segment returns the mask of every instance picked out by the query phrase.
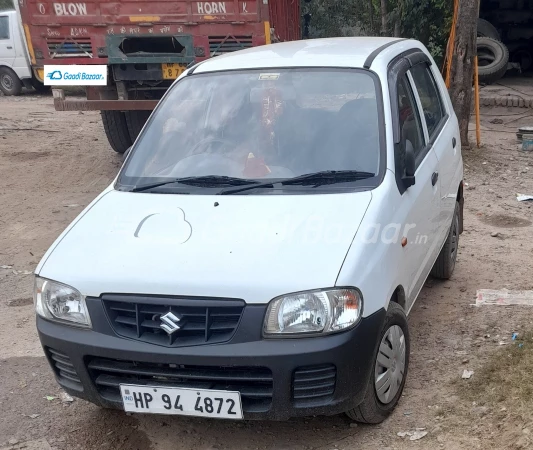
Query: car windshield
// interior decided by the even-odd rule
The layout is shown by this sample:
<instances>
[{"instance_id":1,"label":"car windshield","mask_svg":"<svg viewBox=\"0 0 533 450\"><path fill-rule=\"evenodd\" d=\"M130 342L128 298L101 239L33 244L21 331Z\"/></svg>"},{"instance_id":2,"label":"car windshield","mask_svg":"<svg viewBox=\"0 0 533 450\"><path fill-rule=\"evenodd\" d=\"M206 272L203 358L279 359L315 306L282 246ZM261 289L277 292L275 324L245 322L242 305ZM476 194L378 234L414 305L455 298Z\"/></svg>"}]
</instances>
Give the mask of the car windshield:
<instances>
[{"instance_id":1,"label":"car windshield","mask_svg":"<svg viewBox=\"0 0 533 450\"><path fill-rule=\"evenodd\" d=\"M119 178L119 186L125 190L160 183L171 185L172 189L193 190L191 180L209 177L206 183L196 183L194 189L221 187L290 179L304 175L333 171L358 172L357 177L343 178L344 185L369 185L369 179L378 175L380 167L380 127L376 78L369 71L349 69L276 69L220 72L186 77L173 86L149 121L139 138ZM299 183L288 183L283 189L293 188ZM330 188L334 182L323 183L323 188ZM186 177L187 183L180 183Z\"/></svg>"}]
</instances>

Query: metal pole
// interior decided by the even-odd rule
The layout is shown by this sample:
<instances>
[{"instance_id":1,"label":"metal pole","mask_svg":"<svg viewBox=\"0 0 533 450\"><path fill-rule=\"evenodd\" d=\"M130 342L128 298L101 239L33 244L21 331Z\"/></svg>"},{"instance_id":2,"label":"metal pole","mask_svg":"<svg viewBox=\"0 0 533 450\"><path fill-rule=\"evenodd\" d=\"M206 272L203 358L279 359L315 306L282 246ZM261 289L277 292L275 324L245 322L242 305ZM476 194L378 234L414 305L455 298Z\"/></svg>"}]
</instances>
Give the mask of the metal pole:
<instances>
[{"instance_id":1,"label":"metal pole","mask_svg":"<svg viewBox=\"0 0 533 450\"><path fill-rule=\"evenodd\" d=\"M477 55L474 60L474 82L475 90L474 94L475 98L475 102L476 124L476 137L477 147L480 148L481 144L481 140L480 117L480 105L479 90L478 67L478 60Z\"/></svg>"}]
</instances>

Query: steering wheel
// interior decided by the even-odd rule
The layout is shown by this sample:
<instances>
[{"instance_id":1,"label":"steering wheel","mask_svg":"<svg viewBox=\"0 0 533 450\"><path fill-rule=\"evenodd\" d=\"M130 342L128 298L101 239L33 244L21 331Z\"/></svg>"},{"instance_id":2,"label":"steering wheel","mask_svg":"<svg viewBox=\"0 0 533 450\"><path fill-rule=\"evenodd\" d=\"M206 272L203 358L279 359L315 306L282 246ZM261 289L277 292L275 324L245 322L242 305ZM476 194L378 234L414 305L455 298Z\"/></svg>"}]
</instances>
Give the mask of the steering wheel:
<instances>
[{"instance_id":1,"label":"steering wheel","mask_svg":"<svg viewBox=\"0 0 533 450\"><path fill-rule=\"evenodd\" d=\"M200 148L205 147L214 143L217 142L223 145L226 145L235 146L235 143L229 140L214 136L209 136L201 140L192 147L190 151L190 156L197 154L204 153L202 152L198 152L199 147Z\"/></svg>"}]
</instances>

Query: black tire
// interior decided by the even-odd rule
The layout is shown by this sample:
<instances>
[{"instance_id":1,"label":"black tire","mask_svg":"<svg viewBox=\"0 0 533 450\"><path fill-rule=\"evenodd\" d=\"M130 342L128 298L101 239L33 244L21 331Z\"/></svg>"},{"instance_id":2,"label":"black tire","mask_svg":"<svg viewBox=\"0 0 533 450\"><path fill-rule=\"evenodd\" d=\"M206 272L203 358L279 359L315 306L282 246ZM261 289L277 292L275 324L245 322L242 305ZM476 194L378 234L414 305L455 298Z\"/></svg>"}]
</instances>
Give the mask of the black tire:
<instances>
[{"instance_id":1,"label":"black tire","mask_svg":"<svg viewBox=\"0 0 533 450\"><path fill-rule=\"evenodd\" d=\"M31 78L31 83L34 89L39 93L47 93L51 90L51 86L44 85L44 84L35 78Z\"/></svg>"},{"instance_id":2,"label":"black tire","mask_svg":"<svg viewBox=\"0 0 533 450\"><path fill-rule=\"evenodd\" d=\"M507 70L507 66L509 61L509 52L506 46L501 42L491 38L484 37L482 38L477 38L477 50L479 69L478 67L479 81L485 84L490 84L495 82L504 76Z\"/></svg>"},{"instance_id":3,"label":"black tire","mask_svg":"<svg viewBox=\"0 0 533 450\"><path fill-rule=\"evenodd\" d=\"M398 304L391 301L388 308L382 331L379 336L379 340L374 358L374 362L363 402L357 407L346 412L351 419L361 423L372 424L378 424L384 421L392 412L397 405L402 394L405 384L408 372L410 348L410 342L408 326L406 315L402 307ZM380 345L383 338L390 328L396 325L400 327L404 335L405 351L405 361L403 378L396 394L387 404L382 403L377 396L375 385L375 373L378 356L380 353Z\"/></svg>"},{"instance_id":4,"label":"black tire","mask_svg":"<svg viewBox=\"0 0 533 450\"><path fill-rule=\"evenodd\" d=\"M459 242L460 230L459 222L460 220L460 206L459 202L456 202L455 209L448 235L445 243L431 271L431 275L436 278L443 279L449 279L453 273L455 267Z\"/></svg>"},{"instance_id":5,"label":"black tire","mask_svg":"<svg viewBox=\"0 0 533 450\"><path fill-rule=\"evenodd\" d=\"M7 96L16 96L20 94L22 90L22 83L14 71L7 67L0 67L0 90Z\"/></svg>"},{"instance_id":6,"label":"black tire","mask_svg":"<svg viewBox=\"0 0 533 450\"><path fill-rule=\"evenodd\" d=\"M124 112L118 111L101 111L102 122L109 143L115 152L122 154L132 145L132 141L130 137Z\"/></svg>"},{"instance_id":7,"label":"black tire","mask_svg":"<svg viewBox=\"0 0 533 450\"><path fill-rule=\"evenodd\" d=\"M137 138L150 115L151 111L126 111L125 115L130 137L133 143Z\"/></svg>"},{"instance_id":8,"label":"black tire","mask_svg":"<svg viewBox=\"0 0 533 450\"><path fill-rule=\"evenodd\" d=\"M501 38L500 34L494 25L493 25L488 21L484 19L479 18L477 22L477 37L486 37L494 39L501 42Z\"/></svg>"}]
</instances>

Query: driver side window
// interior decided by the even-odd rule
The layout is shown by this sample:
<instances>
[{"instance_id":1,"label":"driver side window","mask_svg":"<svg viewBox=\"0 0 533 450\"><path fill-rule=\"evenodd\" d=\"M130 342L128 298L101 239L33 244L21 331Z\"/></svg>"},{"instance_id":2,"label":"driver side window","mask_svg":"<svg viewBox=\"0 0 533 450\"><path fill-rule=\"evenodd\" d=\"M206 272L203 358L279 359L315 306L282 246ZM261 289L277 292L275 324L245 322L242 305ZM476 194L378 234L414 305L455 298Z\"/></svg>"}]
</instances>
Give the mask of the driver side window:
<instances>
[{"instance_id":1,"label":"driver side window","mask_svg":"<svg viewBox=\"0 0 533 450\"><path fill-rule=\"evenodd\" d=\"M398 103L399 113L400 135L400 146L402 153L411 145L414 152L417 167L423 159L425 145L423 135L423 131L415 99L406 75L398 83Z\"/></svg>"},{"instance_id":2,"label":"driver side window","mask_svg":"<svg viewBox=\"0 0 533 450\"><path fill-rule=\"evenodd\" d=\"M410 71L414 81L421 103L430 139L436 134L442 121L445 117L446 113L444 108L442 99L438 90L437 85L430 68L427 64L419 64L414 67Z\"/></svg>"},{"instance_id":3,"label":"driver side window","mask_svg":"<svg viewBox=\"0 0 533 450\"><path fill-rule=\"evenodd\" d=\"M9 17L7 16L0 16L0 40L6 40L10 38L9 27Z\"/></svg>"}]
</instances>

